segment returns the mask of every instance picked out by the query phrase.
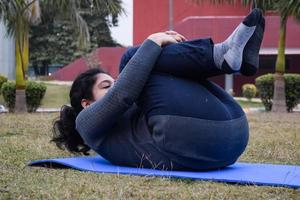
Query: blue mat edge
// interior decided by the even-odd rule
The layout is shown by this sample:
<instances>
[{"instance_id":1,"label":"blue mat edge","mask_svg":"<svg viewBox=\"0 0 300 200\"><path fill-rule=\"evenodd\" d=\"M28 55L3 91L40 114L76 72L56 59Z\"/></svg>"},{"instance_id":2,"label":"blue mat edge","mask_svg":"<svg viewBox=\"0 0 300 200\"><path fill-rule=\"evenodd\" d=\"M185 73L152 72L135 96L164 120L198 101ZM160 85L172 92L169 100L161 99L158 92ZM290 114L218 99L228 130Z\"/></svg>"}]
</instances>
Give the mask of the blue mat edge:
<instances>
[{"instance_id":1,"label":"blue mat edge","mask_svg":"<svg viewBox=\"0 0 300 200\"><path fill-rule=\"evenodd\" d=\"M195 178L177 175L155 174L144 174L132 172L118 172L112 171L106 172L86 169L71 165L62 161L56 160L58 159L79 158L77 157L61 157L57 158L54 158L46 159L31 161L26 164L29 166L41 166L41 164L46 163L50 164L53 163L68 167L68 168L78 170L84 172L91 172L101 174L120 174L125 175L146 176L165 177L174 178L178 178L182 179L183 178L195 180L206 181L216 182L223 183L230 183L244 185L270 186L273 187L286 187L296 189L300 188L300 186L288 184L287 183L283 184L275 183L271 184L267 183L262 183L253 181L249 181L239 180L238 182L234 180L221 179L205 178ZM255 163L239 162L234 163L237 164L262 164L271 165L292 166L299 167L296 165L281 164L265 163ZM137 169L138 168L131 167L112 165L116 167L127 168ZM162 170L150 169L146 169L149 170L158 172ZM92 156L93 158L95 157L99 157L103 159L102 157L98 156ZM181 172L179 171L171 171L174 172ZM86 158L84 157L78 157L81 158ZM184 171L187 172L189 171Z\"/></svg>"}]
</instances>

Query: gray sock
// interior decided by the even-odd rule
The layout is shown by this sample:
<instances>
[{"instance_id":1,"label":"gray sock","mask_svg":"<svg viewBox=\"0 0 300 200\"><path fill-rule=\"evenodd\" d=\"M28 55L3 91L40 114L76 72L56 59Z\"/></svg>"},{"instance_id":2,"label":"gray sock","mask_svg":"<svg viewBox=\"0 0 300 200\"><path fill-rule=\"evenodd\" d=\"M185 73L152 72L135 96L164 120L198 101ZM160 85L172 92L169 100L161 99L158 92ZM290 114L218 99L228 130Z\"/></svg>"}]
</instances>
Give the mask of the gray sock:
<instances>
[{"instance_id":1,"label":"gray sock","mask_svg":"<svg viewBox=\"0 0 300 200\"><path fill-rule=\"evenodd\" d=\"M217 67L217 68L221 69L222 64L224 60L224 56L228 50L229 49L227 44L224 42L222 43L218 43L214 45L213 52L213 57L215 64Z\"/></svg>"},{"instance_id":2,"label":"gray sock","mask_svg":"<svg viewBox=\"0 0 300 200\"><path fill-rule=\"evenodd\" d=\"M213 53L214 61L216 65L219 69L221 69L223 61L224 61L224 56L227 52L229 49L233 36L238 29L238 27L237 27L226 40L221 43L218 43L214 45Z\"/></svg>"},{"instance_id":3,"label":"gray sock","mask_svg":"<svg viewBox=\"0 0 300 200\"><path fill-rule=\"evenodd\" d=\"M256 26L253 26L249 27L241 23L234 31L224 42L220 43L214 45L213 55L216 66L221 69L223 61L226 60L226 61L232 70L237 71L240 69L242 61L243 55L243 51L245 46L253 34L255 30Z\"/></svg>"}]
</instances>

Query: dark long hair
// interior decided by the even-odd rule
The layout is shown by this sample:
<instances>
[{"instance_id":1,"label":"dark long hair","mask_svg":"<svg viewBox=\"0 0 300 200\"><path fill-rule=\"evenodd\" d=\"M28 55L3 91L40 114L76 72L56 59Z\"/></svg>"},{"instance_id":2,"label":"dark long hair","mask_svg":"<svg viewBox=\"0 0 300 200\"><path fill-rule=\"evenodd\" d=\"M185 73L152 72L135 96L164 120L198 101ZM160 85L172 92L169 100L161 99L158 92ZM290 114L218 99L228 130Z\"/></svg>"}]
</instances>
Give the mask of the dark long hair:
<instances>
[{"instance_id":1,"label":"dark long hair","mask_svg":"<svg viewBox=\"0 0 300 200\"><path fill-rule=\"evenodd\" d=\"M88 155L88 152L90 149L85 143L75 128L75 120L77 116L82 110L83 108L81 104L82 99L94 100L92 90L95 83L97 79L96 75L100 73L108 74L101 69L95 68L86 71L77 76L73 83L69 93L70 101L71 106L64 105L61 109L59 117L54 121L53 126L53 138L50 140L53 142L61 149L66 149L71 153Z\"/></svg>"}]
</instances>

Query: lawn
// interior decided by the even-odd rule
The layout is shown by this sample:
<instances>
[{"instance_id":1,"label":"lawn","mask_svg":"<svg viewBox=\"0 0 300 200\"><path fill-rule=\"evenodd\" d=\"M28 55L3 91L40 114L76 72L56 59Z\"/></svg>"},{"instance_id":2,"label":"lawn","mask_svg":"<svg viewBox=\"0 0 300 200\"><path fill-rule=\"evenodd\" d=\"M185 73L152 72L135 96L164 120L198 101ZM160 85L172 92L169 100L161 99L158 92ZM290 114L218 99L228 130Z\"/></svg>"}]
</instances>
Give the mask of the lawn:
<instances>
[{"instance_id":1,"label":"lawn","mask_svg":"<svg viewBox=\"0 0 300 200\"><path fill-rule=\"evenodd\" d=\"M249 186L209 182L163 178L120 175L99 174L89 173L66 169L59 170L31 167L27 167L26 163L31 160L54 157L66 156L70 156L69 153L58 150L53 144L49 142L51 135L51 123L56 116L57 118L57 113L36 113L34 114L0 114L0 199L251 199L255 200L260 199L299 199L300 195L300 190L290 189L281 187ZM240 161L251 162L294 164L300 165L300 113L284 114L278 115L270 113L253 113L248 115L250 127L250 140L246 152L241 156Z\"/></svg>"},{"instance_id":2,"label":"lawn","mask_svg":"<svg viewBox=\"0 0 300 200\"><path fill-rule=\"evenodd\" d=\"M70 86L66 85L47 84L46 83L47 89L46 93L42 101L42 103L41 107L44 108L59 108L63 105L65 104L69 104L69 94Z\"/></svg>"},{"instance_id":3,"label":"lawn","mask_svg":"<svg viewBox=\"0 0 300 200\"><path fill-rule=\"evenodd\" d=\"M247 101L243 100L237 100L238 103L244 108L264 108L263 104L260 102L251 101L245 100Z\"/></svg>"}]
</instances>

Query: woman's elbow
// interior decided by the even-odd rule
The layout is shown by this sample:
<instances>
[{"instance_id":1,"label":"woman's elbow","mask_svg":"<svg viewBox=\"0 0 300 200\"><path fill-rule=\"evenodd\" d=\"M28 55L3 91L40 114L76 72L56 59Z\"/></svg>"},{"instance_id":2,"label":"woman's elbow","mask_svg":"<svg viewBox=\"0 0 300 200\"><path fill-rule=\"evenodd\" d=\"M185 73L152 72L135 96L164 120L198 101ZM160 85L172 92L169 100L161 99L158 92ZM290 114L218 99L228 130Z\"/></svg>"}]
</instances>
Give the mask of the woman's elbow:
<instances>
[{"instance_id":1,"label":"woman's elbow","mask_svg":"<svg viewBox=\"0 0 300 200\"><path fill-rule=\"evenodd\" d=\"M81 117L77 117L79 118L76 118L76 129L81 136L84 141L84 143L94 150L99 148L101 145L105 137L102 133L101 128L98 127L90 123Z\"/></svg>"}]
</instances>

